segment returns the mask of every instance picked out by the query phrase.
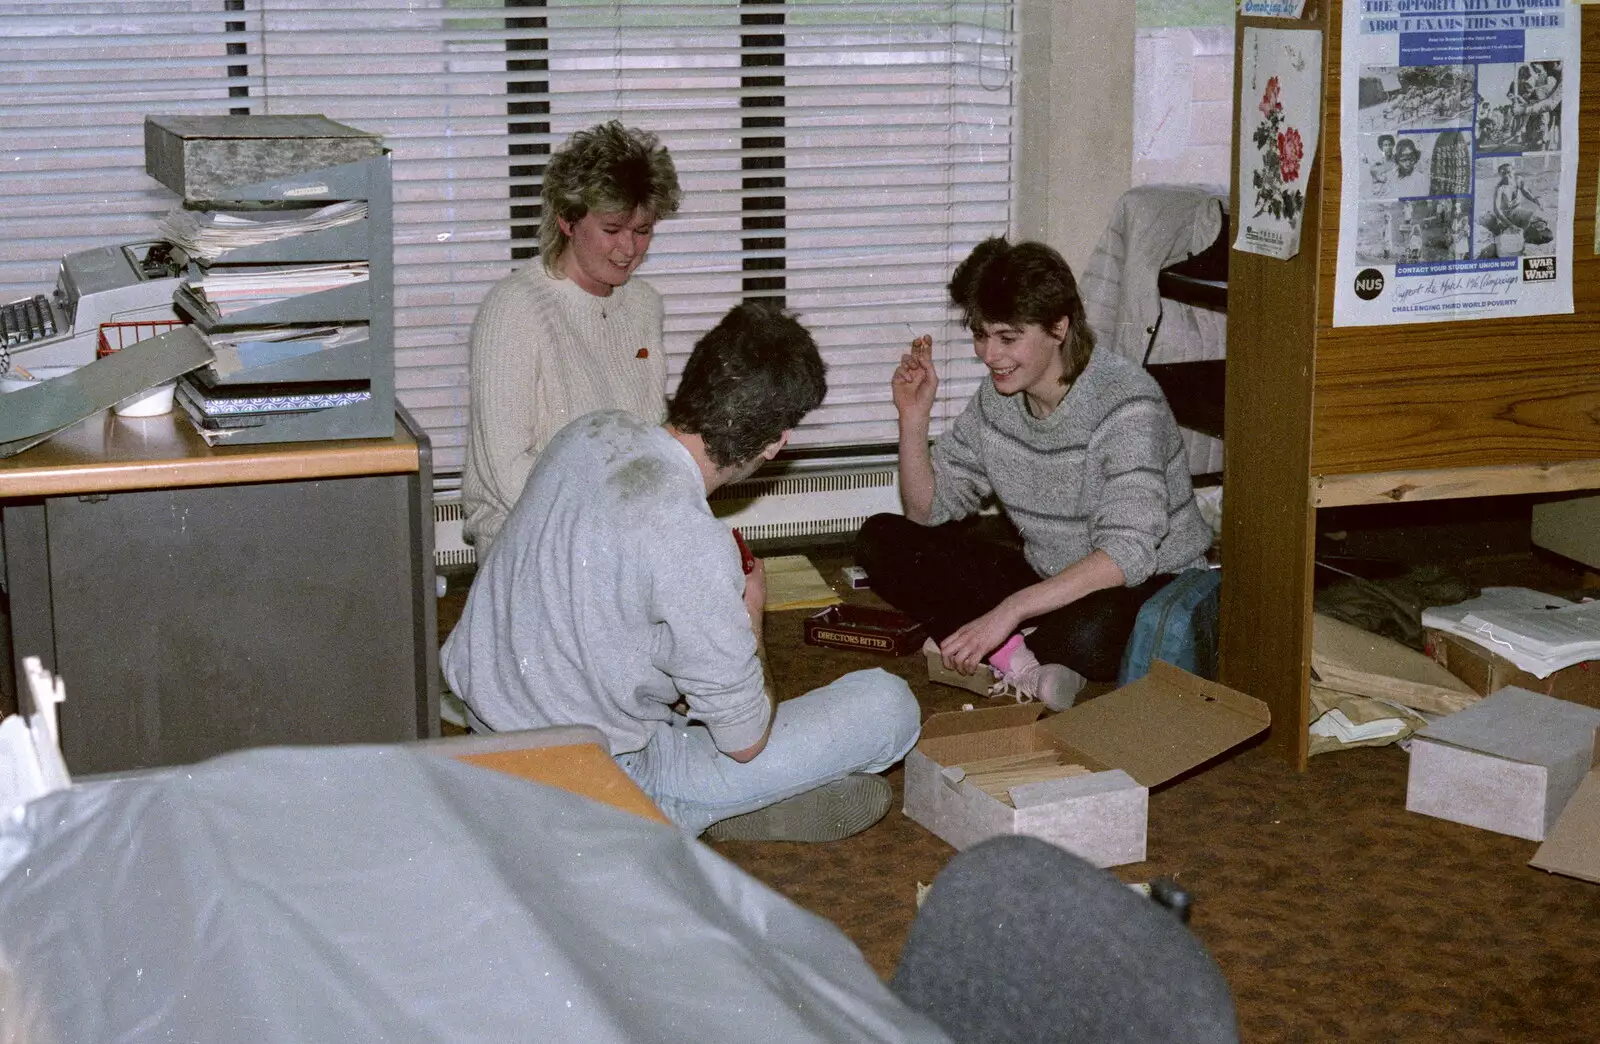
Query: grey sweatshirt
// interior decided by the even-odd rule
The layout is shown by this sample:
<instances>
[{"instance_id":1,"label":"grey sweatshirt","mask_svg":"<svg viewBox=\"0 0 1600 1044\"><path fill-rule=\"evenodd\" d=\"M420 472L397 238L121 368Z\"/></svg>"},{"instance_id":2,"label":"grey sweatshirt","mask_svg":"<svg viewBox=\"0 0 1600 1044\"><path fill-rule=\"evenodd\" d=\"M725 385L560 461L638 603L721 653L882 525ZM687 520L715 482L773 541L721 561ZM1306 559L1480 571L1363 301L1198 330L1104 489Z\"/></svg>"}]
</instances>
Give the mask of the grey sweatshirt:
<instances>
[{"instance_id":1,"label":"grey sweatshirt","mask_svg":"<svg viewBox=\"0 0 1600 1044\"><path fill-rule=\"evenodd\" d=\"M688 450L663 429L620 411L599 411L575 420L551 439L474 580L461 618L442 650L443 671L451 687L496 731L577 723L595 726L606 735L614 755L641 749L681 695L723 752L753 746L765 732L770 710L751 622L743 601L744 577L739 553L726 525L710 513L702 474Z\"/></svg>"}]
</instances>

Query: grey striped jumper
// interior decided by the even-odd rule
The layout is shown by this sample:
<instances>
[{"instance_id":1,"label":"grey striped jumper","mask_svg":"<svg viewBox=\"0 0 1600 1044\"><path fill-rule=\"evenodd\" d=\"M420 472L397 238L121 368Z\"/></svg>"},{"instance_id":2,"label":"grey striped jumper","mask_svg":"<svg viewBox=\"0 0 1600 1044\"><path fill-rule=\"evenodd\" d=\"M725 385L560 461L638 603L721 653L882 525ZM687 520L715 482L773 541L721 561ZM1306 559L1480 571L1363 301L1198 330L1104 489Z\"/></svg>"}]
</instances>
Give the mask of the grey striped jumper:
<instances>
[{"instance_id":1,"label":"grey striped jumper","mask_svg":"<svg viewBox=\"0 0 1600 1044\"><path fill-rule=\"evenodd\" d=\"M996 497L1023 537L1027 561L1043 577L1052 576L1096 550L1102 550L1121 568L1127 586L1136 586L1156 573L1170 573L1201 564L1213 534L1195 505L1191 479L1175 420L1157 384L1141 367L1107 349L1096 348L1090 363L1048 418L1033 418L1021 394L1002 397L986 379L951 428L934 440L935 489L931 525L975 514L990 495Z\"/></svg>"}]
</instances>

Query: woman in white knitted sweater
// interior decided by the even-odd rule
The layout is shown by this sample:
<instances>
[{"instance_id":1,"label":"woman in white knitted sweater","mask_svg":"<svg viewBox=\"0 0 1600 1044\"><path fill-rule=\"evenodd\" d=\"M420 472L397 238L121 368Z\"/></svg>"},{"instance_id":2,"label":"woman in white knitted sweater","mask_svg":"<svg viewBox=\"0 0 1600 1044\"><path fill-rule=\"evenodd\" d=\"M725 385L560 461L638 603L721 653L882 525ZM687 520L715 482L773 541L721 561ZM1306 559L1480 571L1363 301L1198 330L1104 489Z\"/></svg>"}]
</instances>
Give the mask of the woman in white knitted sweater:
<instances>
[{"instance_id":1,"label":"woman in white knitted sweater","mask_svg":"<svg viewBox=\"0 0 1600 1044\"><path fill-rule=\"evenodd\" d=\"M470 340L470 424L463 487L465 537L482 558L517 499L542 448L568 421L598 409L624 409L653 424L664 419L666 366L663 348L663 313L660 295L644 281L630 279L649 249L657 221L675 213L681 199L674 163L655 135L611 121L572 135L547 165L542 189L541 262L511 273L492 288L475 317Z\"/></svg>"}]
</instances>

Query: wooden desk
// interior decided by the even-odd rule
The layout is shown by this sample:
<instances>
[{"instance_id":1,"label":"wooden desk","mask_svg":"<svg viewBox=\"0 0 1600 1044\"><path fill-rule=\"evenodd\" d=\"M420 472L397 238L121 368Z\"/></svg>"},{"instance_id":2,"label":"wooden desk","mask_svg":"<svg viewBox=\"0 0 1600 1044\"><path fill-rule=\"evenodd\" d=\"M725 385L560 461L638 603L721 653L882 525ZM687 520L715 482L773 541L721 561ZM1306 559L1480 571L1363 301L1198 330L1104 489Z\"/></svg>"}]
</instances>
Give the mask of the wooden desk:
<instances>
[{"instance_id":1,"label":"wooden desk","mask_svg":"<svg viewBox=\"0 0 1600 1044\"><path fill-rule=\"evenodd\" d=\"M432 544L430 448L425 434L401 411L393 438L209 448L180 413L145 419L116 417L106 410L16 457L0 460L0 518L8 605L0 623L0 699L13 706L22 691L21 659L34 654L64 679L68 693L61 715L64 754L75 775L188 763L239 747L286 743L387 742L434 736L438 731L437 645Z\"/></svg>"}]
</instances>

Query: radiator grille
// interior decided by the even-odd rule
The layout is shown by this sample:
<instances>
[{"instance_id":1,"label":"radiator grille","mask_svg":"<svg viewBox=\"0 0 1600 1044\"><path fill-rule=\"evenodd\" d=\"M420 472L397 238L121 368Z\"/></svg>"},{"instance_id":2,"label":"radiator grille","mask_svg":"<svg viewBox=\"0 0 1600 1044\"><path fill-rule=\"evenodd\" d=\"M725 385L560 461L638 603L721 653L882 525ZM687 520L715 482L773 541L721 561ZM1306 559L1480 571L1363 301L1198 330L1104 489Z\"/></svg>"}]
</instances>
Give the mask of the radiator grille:
<instances>
[{"instance_id":1,"label":"radiator grille","mask_svg":"<svg viewBox=\"0 0 1600 1044\"><path fill-rule=\"evenodd\" d=\"M476 563L476 551L464 542L463 532L464 510L459 500L459 493L449 494L436 494L433 506L434 522L435 568L471 566Z\"/></svg>"},{"instance_id":2,"label":"radiator grille","mask_svg":"<svg viewBox=\"0 0 1600 1044\"><path fill-rule=\"evenodd\" d=\"M893 467L876 466L868 468L833 468L790 475L758 476L717 490L709 499L714 514L736 527L750 540L784 539L852 533L876 512L899 512L898 471Z\"/></svg>"},{"instance_id":3,"label":"radiator grille","mask_svg":"<svg viewBox=\"0 0 1600 1044\"><path fill-rule=\"evenodd\" d=\"M828 493L862 489L886 488L893 489L897 481L897 470L889 468L876 468L871 470L846 472L832 471L792 476L757 477L722 487L710 496L710 501L749 500L761 496L795 496L813 493Z\"/></svg>"},{"instance_id":4,"label":"radiator grille","mask_svg":"<svg viewBox=\"0 0 1600 1044\"><path fill-rule=\"evenodd\" d=\"M893 466L812 468L798 474L759 475L718 489L708 498L714 514L751 540L779 540L854 533L874 513L899 511L898 472ZM465 516L457 493L437 492L434 507L436 567L475 565L476 551L464 542L461 526Z\"/></svg>"}]
</instances>

